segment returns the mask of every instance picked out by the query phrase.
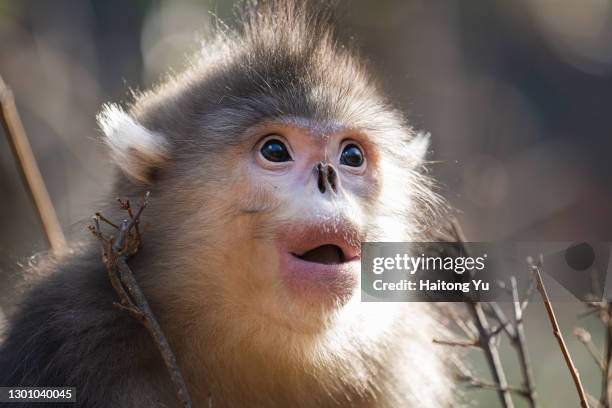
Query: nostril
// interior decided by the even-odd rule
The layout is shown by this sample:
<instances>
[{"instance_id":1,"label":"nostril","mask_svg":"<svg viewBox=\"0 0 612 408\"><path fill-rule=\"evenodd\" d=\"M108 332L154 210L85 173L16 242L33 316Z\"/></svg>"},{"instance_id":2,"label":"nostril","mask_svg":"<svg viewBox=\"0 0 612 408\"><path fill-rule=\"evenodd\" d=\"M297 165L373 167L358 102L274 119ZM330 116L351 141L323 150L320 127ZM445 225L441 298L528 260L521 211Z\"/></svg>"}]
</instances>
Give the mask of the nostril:
<instances>
[{"instance_id":1,"label":"nostril","mask_svg":"<svg viewBox=\"0 0 612 408\"><path fill-rule=\"evenodd\" d=\"M335 170L331 165L327 165L327 178L329 185L333 192L337 192L337 175Z\"/></svg>"},{"instance_id":2,"label":"nostril","mask_svg":"<svg viewBox=\"0 0 612 408\"><path fill-rule=\"evenodd\" d=\"M314 171L316 173L317 181L317 185L319 190L323 195L328 189L332 193L337 193L338 185L338 176L336 171L332 165L321 162L315 166Z\"/></svg>"},{"instance_id":3,"label":"nostril","mask_svg":"<svg viewBox=\"0 0 612 408\"><path fill-rule=\"evenodd\" d=\"M316 166L317 172L317 182L318 188L321 193L325 193L326 188L325 183L326 185L325 177L323 169L323 165L320 163Z\"/></svg>"}]
</instances>

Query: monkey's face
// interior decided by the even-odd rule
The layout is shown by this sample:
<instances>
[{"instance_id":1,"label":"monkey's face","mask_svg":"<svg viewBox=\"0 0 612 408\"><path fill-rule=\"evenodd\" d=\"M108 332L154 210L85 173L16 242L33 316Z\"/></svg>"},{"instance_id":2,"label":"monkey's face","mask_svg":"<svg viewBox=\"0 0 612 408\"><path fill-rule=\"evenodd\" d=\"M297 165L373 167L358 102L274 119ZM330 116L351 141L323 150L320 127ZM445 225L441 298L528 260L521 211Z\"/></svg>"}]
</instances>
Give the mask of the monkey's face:
<instances>
[{"instance_id":1,"label":"monkey's face","mask_svg":"<svg viewBox=\"0 0 612 408\"><path fill-rule=\"evenodd\" d=\"M317 320L342 307L354 296L358 285L360 265L360 246L374 220L383 182L380 176L380 151L366 134L343 126L325 125L304 119L265 123L247 131L246 142L235 148L231 155L237 159L226 164L226 182L217 193L219 204L208 205L200 211L217 213L219 207L232 207L233 218L218 224L219 231L214 240L206 240L220 262L213 268L221 274L213 279L222 280L224 293L241 298L235 304L244 304L250 311L259 310L269 316L294 326L301 321ZM201 263L211 273L210 256Z\"/></svg>"},{"instance_id":2,"label":"monkey's face","mask_svg":"<svg viewBox=\"0 0 612 408\"><path fill-rule=\"evenodd\" d=\"M375 176L377 161L374 149L361 134L339 127L325 127L310 125L306 120L298 124L286 125L267 125L255 131L255 138L259 137L252 150L247 172L250 183L259 196L272 197L275 205L268 208L267 216L253 219L254 229L263 232L260 228L265 228L267 233L262 239L271 252L275 252L276 264L270 265L277 273L280 283L297 298L311 302L325 302L332 299L344 299L351 294L356 285L360 261L360 247L363 231L363 213L368 200L368 194L375 195L378 187Z\"/></svg>"},{"instance_id":3,"label":"monkey's face","mask_svg":"<svg viewBox=\"0 0 612 408\"><path fill-rule=\"evenodd\" d=\"M154 247L155 264L149 267L143 280L151 295L165 304L205 319L230 315L249 322L241 327L250 327L258 321L263 328L270 318L297 331L318 330L358 300L361 242L411 240L424 215L435 198L418 171L427 143L427 138L416 136L402 125L392 111L379 111L378 115L361 115L369 121L307 119L289 116L262 121L228 135L206 135L207 146L164 139L160 134L152 133L119 111L108 110L103 118L109 126L109 138L117 152L116 159L129 176L148 181L144 168L158 166L162 171L152 186L154 195L148 212L158 215L149 232Z\"/></svg>"},{"instance_id":4,"label":"monkey's face","mask_svg":"<svg viewBox=\"0 0 612 408\"><path fill-rule=\"evenodd\" d=\"M156 273L155 287L159 297L175 299L178 308L187 305L191 314L222 307L221 316L239 316L251 324L257 321L265 323L269 318L298 331L313 331L325 326L354 299L358 302L361 242L407 240L421 213L414 210L413 198L418 196L420 183L414 170L420 163L426 140L412 135L398 125L365 130L365 126L350 126L319 120L289 117L261 122L240 132L234 143L197 150L190 156L181 153L182 160L167 165L151 202L151 212L175 215L160 219L152 232L165 244L156 250L155 257L161 270Z\"/></svg>"}]
</instances>

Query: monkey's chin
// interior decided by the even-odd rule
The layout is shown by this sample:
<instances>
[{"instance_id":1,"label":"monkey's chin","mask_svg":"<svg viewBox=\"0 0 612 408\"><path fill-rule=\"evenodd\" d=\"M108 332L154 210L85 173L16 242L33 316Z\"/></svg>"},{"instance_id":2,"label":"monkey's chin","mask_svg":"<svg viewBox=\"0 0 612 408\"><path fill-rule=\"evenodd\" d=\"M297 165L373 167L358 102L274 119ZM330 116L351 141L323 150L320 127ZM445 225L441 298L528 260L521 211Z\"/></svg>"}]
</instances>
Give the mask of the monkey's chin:
<instances>
[{"instance_id":1,"label":"monkey's chin","mask_svg":"<svg viewBox=\"0 0 612 408\"><path fill-rule=\"evenodd\" d=\"M310 304L314 307L329 306L340 306L350 299L358 285L358 279L361 265L358 257L339 263L321 263L305 260L288 251L283 251L280 255L280 267L281 277L284 285L297 300Z\"/></svg>"}]
</instances>

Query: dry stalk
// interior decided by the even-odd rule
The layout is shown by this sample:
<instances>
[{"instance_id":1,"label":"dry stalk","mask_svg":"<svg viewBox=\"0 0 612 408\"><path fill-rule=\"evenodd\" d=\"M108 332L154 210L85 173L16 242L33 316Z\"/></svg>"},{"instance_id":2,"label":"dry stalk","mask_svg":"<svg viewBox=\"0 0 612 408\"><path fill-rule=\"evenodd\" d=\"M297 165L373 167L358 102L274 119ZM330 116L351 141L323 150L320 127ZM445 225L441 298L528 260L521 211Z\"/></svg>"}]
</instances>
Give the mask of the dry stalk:
<instances>
[{"instance_id":1,"label":"dry stalk","mask_svg":"<svg viewBox=\"0 0 612 408\"><path fill-rule=\"evenodd\" d=\"M558 324L555 313L543 283L541 275L542 267L542 257L538 264L528 259L528 265L532 272L533 279L524 300L520 299L516 277L510 277L510 287L504 286L513 296L513 321L507 318L500 306L494 302L481 303L469 300L465 302L472 315L472 321L456 323L466 335L467 340L435 340L435 343L461 347L471 347L475 345L483 349L493 378L493 382L480 380L463 370L459 377L468 387L496 390L503 407L512 406L511 394L523 396L531 408L536 407L536 389L530 361L528 354L523 322L524 313L532 294L536 288L541 294L553 331L578 393L580 403L582 408L594 407L611 408L612 385L610 380L612 363L612 304L604 301L592 301L586 303L590 309L583 316L597 314L607 329L604 356L603 360L591 340L591 336L585 329L577 328L574 333L583 344L603 373L601 397L599 401L585 391L580 379L580 375L573 362ZM518 388L507 385L497 349L498 335L503 332L509 338L517 353L525 386ZM448 242L458 242L463 253L468 253L467 242L457 223L453 220L451 237L445 236L444 240ZM497 328L491 328L487 316L497 323Z\"/></svg>"},{"instance_id":2,"label":"dry stalk","mask_svg":"<svg viewBox=\"0 0 612 408\"><path fill-rule=\"evenodd\" d=\"M487 362L495 385L495 389L504 408L513 408L514 404L511 397L508 384L500 357L499 352L495 338L499 331L494 332L491 328L481 302L467 300L466 304L477 330L477 340L484 353ZM451 222L452 234L461 245L461 249L464 253L468 253L467 241L458 223L455 221ZM481 381L477 383L485 383Z\"/></svg>"},{"instance_id":3,"label":"dry stalk","mask_svg":"<svg viewBox=\"0 0 612 408\"><path fill-rule=\"evenodd\" d=\"M585 347L593 359L596 364L604 374L605 370L603 361L601 358L598 351L593 343L591 334L585 329L577 326L574 330L574 334L577 338Z\"/></svg>"},{"instance_id":4,"label":"dry stalk","mask_svg":"<svg viewBox=\"0 0 612 408\"><path fill-rule=\"evenodd\" d=\"M132 209L129 201L119 201L121 206L128 214L129 218L123 221L119 225L110 221L98 213L93 219L93 225L89 226L90 231L99 239L103 247L103 258L110 281L119 298L119 303L114 303L114 306L126 311L146 328L153 339L161 355L172 380L177 397L184 407L191 408L192 404L186 385L175 356L164 334L130 268L127 264L127 259L137 253L141 245L141 237L139 225L141 215L148 203L149 195L148 191L135 214ZM104 236L100 226L101 221L116 229L116 235L108 237Z\"/></svg>"},{"instance_id":5,"label":"dry stalk","mask_svg":"<svg viewBox=\"0 0 612 408\"><path fill-rule=\"evenodd\" d=\"M587 395L581 382L579 373L573 362L570 354L557 321L555 313L549 298L540 273L542 266L542 257L540 257L540 262L536 264L532 259L528 260L536 280L538 290L540 293L546 309L553 331L553 333L558 343L566 363L571 375L579 396L580 402L582 408L587 408L589 407Z\"/></svg>"},{"instance_id":6,"label":"dry stalk","mask_svg":"<svg viewBox=\"0 0 612 408\"><path fill-rule=\"evenodd\" d=\"M511 283L513 298L514 322L515 336L511 338L513 344L516 348L523 377L525 381L525 386L528 397L527 399L531 408L534 408L536 399L535 383L530 361L528 355L526 338L523 325L523 305L520 300L516 278L513 275L510 279Z\"/></svg>"},{"instance_id":7,"label":"dry stalk","mask_svg":"<svg viewBox=\"0 0 612 408\"><path fill-rule=\"evenodd\" d=\"M482 380L475 377L473 375L466 367L461 365L457 365L458 373L458 379L468 387L473 388L485 389L494 390L499 390L499 385L495 383ZM511 393L526 397L526 394L524 389L509 386L505 390Z\"/></svg>"},{"instance_id":8,"label":"dry stalk","mask_svg":"<svg viewBox=\"0 0 612 408\"><path fill-rule=\"evenodd\" d=\"M497 338L502 331L509 330L506 324L501 324L497 327L491 327L486 313L491 311L484 308L485 304L474 300L468 299L465 304L472 318L464 322L452 315L456 324L466 335L466 340L451 340L435 339L434 343L451 346L464 347L478 347L482 349L491 373L493 383L463 375L459 375L459 380L472 387L495 390L498 394L501 403L504 408L513 408L514 404L510 394L513 389L508 384L499 354ZM460 227L454 219L449 225L450 229L438 239L442 242L452 242L457 243L458 247L451 250L464 254L468 254L467 242ZM449 249L445 246L444 250Z\"/></svg>"},{"instance_id":9,"label":"dry stalk","mask_svg":"<svg viewBox=\"0 0 612 408\"><path fill-rule=\"evenodd\" d=\"M584 313L579 314L579 318L597 314L606 331L605 337L603 358L600 357L600 353L592 342L592 336L586 329L578 327L574 329L574 334L584 346L602 372L601 391L600 397L596 404L592 405L604 408L610 408L611 404L612 383L610 380L610 372L612 353L612 324L611 320L612 304L606 301L591 301L587 303L588 310ZM588 400L593 400L590 396Z\"/></svg>"},{"instance_id":10,"label":"dry stalk","mask_svg":"<svg viewBox=\"0 0 612 408\"><path fill-rule=\"evenodd\" d=\"M610 408L611 404L610 397L611 392L610 387L610 368L612 361L612 307L610 303L606 303L602 306L600 316L606 328L605 353L603 364L604 364L604 370L602 378L602 387L600 403L603 408Z\"/></svg>"},{"instance_id":11,"label":"dry stalk","mask_svg":"<svg viewBox=\"0 0 612 408\"><path fill-rule=\"evenodd\" d=\"M494 381L497 385L497 391L503 407L508 408L512 408L514 405L510 394L508 385L500 358L498 348L495 339L495 335L493 334L483 309L482 304L478 302L470 301L467 306L476 324L479 334L479 341L484 353Z\"/></svg>"},{"instance_id":12,"label":"dry stalk","mask_svg":"<svg viewBox=\"0 0 612 408\"><path fill-rule=\"evenodd\" d=\"M464 369L458 379L469 387L496 390L503 407L513 407L514 403L511 394L523 397L531 408L537 407L537 403L535 383L527 348L527 344L523 324L523 315L536 285L532 281L524 300L521 301L518 291L518 286L515 278L511 276L509 291L513 297L513 320L510 320L496 302L480 302L470 299L465 300L465 304L473 319L466 321L462 321L455 316L453 320L465 335L465 339L453 340L435 340L434 343L460 347L478 347L482 349L490 370L493 382L484 381L467 374ZM498 347L501 340L501 333L506 334L517 353L523 379L523 387L515 387L508 385L504 370L500 359ZM469 250L466 239L457 222L453 220L450 224L450 230L446 236L442 237L441 241L457 243L462 256L469 255Z\"/></svg>"},{"instance_id":13,"label":"dry stalk","mask_svg":"<svg viewBox=\"0 0 612 408\"><path fill-rule=\"evenodd\" d=\"M46 237L51 248L56 253L60 252L66 248L66 241L52 203L31 148L29 141L20 118L15 102L14 96L12 92L0 77L0 118L14 157L17 163L19 171L27 191L36 208L38 216L42 224Z\"/></svg>"}]
</instances>

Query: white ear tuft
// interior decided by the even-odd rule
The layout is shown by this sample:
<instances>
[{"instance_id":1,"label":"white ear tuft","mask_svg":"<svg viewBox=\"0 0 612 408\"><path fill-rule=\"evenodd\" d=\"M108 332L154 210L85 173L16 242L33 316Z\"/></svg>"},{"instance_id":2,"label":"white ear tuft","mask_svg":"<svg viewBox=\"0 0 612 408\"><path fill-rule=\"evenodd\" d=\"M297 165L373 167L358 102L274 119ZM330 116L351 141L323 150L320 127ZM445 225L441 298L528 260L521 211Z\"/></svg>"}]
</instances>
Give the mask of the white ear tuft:
<instances>
[{"instance_id":1,"label":"white ear tuft","mask_svg":"<svg viewBox=\"0 0 612 408\"><path fill-rule=\"evenodd\" d=\"M98 124L105 135L105 141L110 149L111 156L118 166L130 177L141 182L149 182L151 170L161 165L168 158L168 143L163 135L150 131L141 125L116 104L107 104L97 116Z\"/></svg>"},{"instance_id":2,"label":"white ear tuft","mask_svg":"<svg viewBox=\"0 0 612 408\"><path fill-rule=\"evenodd\" d=\"M410 148L413 153L414 157L421 162L425 159L430 143L430 133L418 132L415 136L409 143Z\"/></svg>"}]
</instances>

